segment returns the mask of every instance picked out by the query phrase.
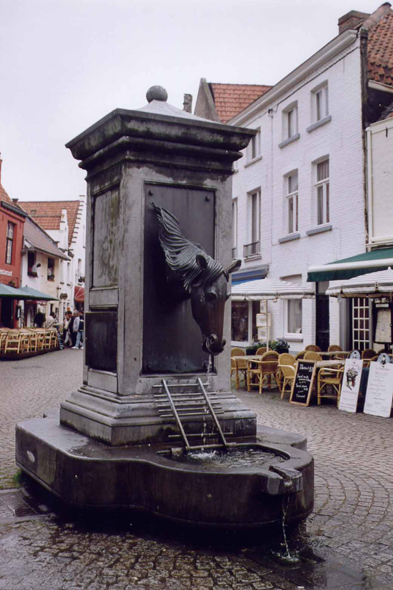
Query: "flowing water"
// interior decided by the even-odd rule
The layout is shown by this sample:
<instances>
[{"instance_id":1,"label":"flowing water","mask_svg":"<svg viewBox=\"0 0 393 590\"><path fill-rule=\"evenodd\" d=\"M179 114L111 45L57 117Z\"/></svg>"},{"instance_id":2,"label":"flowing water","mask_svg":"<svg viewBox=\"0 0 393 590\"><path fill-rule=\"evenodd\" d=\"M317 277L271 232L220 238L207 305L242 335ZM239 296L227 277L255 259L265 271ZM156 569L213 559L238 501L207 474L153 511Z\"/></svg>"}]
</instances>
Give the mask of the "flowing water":
<instances>
[{"instance_id":1,"label":"flowing water","mask_svg":"<svg viewBox=\"0 0 393 590\"><path fill-rule=\"evenodd\" d=\"M182 463L191 463L201 465L205 464L228 468L231 467L248 467L252 466L265 467L272 464L277 464L282 462L286 459L278 455L256 448L249 447L247 448L242 448L226 450L222 449L208 450L199 450L193 451L177 456L173 456L170 458Z\"/></svg>"}]
</instances>

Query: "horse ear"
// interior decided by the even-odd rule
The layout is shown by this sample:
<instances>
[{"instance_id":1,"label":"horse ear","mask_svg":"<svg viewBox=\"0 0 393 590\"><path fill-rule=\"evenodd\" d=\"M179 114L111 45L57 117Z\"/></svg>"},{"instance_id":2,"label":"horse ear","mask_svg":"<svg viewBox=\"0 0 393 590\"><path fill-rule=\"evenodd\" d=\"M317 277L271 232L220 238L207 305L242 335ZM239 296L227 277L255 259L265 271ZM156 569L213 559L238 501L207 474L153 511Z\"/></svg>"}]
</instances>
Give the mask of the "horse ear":
<instances>
[{"instance_id":1,"label":"horse ear","mask_svg":"<svg viewBox=\"0 0 393 590\"><path fill-rule=\"evenodd\" d=\"M236 261L232 261L232 262L226 270L226 272L228 275L235 271L237 271L241 266L241 260L234 260Z\"/></svg>"},{"instance_id":2,"label":"horse ear","mask_svg":"<svg viewBox=\"0 0 393 590\"><path fill-rule=\"evenodd\" d=\"M207 257L200 253L196 255L196 262L202 271L206 270L208 265Z\"/></svg>"}]
</instances>

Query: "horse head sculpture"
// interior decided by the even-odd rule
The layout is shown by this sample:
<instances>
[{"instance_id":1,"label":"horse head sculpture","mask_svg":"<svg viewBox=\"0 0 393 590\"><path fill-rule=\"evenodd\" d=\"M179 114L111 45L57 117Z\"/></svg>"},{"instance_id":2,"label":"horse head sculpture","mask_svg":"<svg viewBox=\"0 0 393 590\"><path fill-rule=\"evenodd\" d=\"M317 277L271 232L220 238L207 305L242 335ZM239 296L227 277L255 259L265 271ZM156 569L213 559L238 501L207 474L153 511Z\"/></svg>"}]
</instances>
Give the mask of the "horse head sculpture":
<instances>
[{"instance_id":1,"label":"horse head sculpture","mask_svg":"<svg viewBox=\"0 0 393 590\"><path fill-rule=\"evenodd\" d=\"M192 314L201 329L203 339L202 344L203 350L215 356L222 352L226 343L223 333L225 302L230 296L228 289L229 274L241 267L241 260L233 261L230 266L226 269L216 260L209 256L200 245L194 244L183 235L176 217L165 209L152 204L156 212L159 225L159 239L165 255L168 282L180 286L184 297L191 297Z\"/></svg>"}]
</instances>

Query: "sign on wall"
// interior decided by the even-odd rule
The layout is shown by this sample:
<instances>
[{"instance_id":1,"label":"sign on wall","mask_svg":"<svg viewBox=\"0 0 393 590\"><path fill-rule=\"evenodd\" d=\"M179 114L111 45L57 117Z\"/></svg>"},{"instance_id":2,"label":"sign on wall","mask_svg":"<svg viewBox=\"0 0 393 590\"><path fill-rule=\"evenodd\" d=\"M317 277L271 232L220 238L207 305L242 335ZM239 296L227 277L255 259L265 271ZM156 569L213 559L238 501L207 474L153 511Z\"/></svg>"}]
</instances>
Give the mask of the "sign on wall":
<instances>
[{"instance_id":1,"label":"sign on wall","mask_svg":"<svg viewBox=\"0 0 393 590\"><path fill-rule=\"evenodd\" d=\"M363 366L363 360L352 358L346 360L345 365L340 398L338 409L349 412L355 413L357 409L358 398Z\"/></svg>"},{"instance_id":2,"label":"sign on wall","mask_svg":"<svg viewBox=\"0 0 393 590\"><path fill-rule=\"evenodd\" d=\"M371 362L364 409L364 413L377 416L386 417L390 417L393 397L393 364L389 363L383 364L379 362Z\"/></svg>"},{"instance_id":3,"label":"sign on wall","mask_svg":"<svg viewBox=\"0 0 393 590\"><path fill-rule=\"evenodd\" d=\"M8 276L12 277L13 273L14 272L3 269L0 269L0 275Z\"/></svg>"}]
</instances>

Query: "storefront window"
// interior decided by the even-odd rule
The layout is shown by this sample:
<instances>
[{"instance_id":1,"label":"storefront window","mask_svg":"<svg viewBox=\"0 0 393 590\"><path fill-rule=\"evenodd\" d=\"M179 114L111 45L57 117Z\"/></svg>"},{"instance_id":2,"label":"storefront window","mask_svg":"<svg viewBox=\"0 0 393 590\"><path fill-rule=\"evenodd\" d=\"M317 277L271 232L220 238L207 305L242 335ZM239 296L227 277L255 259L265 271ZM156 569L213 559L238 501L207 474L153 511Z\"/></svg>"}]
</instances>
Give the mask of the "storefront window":
<instances>
[{"instance_id":1,"label":"storefront window","mask_svg":"<svg viewBox=\"0 0 393 590\"><path fill-rule=\"evenodd\" d=\"M248 302L243 302L233 301L232 304L232 341L239 342L248 342L249 338L248 329L249 306Z\"/></svg>"}]
</instances>

